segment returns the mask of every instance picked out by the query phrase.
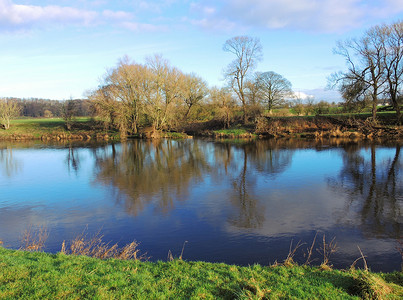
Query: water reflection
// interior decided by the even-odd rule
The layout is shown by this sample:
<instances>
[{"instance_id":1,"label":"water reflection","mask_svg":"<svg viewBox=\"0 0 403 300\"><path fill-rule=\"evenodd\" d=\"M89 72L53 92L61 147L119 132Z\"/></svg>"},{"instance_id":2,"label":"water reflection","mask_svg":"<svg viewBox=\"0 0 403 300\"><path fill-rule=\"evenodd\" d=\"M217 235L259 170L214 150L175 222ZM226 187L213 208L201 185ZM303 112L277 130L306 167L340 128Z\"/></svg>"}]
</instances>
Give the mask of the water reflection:
<instances>
[{"instance_id":1,"label":"water reflection","mask_svg":"<svg viewBox=\"0 0 403 300\"><path fill-rule=\"evenodd\" d=\"M293 150L286 150L277 148L271 141L260 141L256 142L248 142L236 144L235 145L229 142L225 143L216 142L214 146L215 160L215 168L222 166L226 176L231 183L232 189L227 197L232 205L234 209L232 213L228 218L229 224L239 228L254 229L261 228L265 220L265 207L256 191L258 189L257 180L259 176L275 176L285 171L292 161ZM222 178L222 174L216 168L217 176Z\"/></svg>"},{"instance_id":2,"label":"water reflection","mask_svg":"<svg viewBox=\"0 0 403 300\"><path fill-rule=\"evenodd\" d=\"M158 140L145 142L136 140L129 143L124 143L118 146L112 144L96 155L96 182L113 187L118 198L123 202L127 212L135 216L143 210L148 203L152 202L156 203L159 211L165 213L174 208L174 200L184 200L188 192L189 182L203 180L202 173L209 168L202 146L195 142L164 140Z\"/></svg>"},{"instance_id":3,"label":"water reflection","mask_svg":"<svg viewBox=\"0 0 403 300\"><path fill-rule=\"evenodd\" d=\"M11 147L7 146L0 146L0 169L3 175L7 177L11 177L12 176L17 175L18 171L20 171L22 166L21 162L18 161L13 155L13 150Z\"/></svg>"},{"instance_id":4,"label":"water reflection","mask_svg":"<svg viewBox=\"0 0 403 300\"><path fill-rule=\"evenodd\" d=\"M347 145L341 154L342 156L343 165L337 177L329 178L329 186L336 192L346 196L346 201L345 210L339 217L341 223L352 223L360 227L364 233L370 236L398 238L402 237L403 181L400 173L402 168L401 153L401 149L400 145L395 146L395 150L393 151L372 145L365 150L355 145Z\"/></svg>"},{"instance_id":5,"label":"water reflection","mask_svg":"<svg viewBox=\"0 0 403 300\"><path fill-rule=\"evenodd\" d=\"M78 172L78 171L80 167L80 158L76 150L74 149L76 148L71 145L73 144L69 144L68 147L68 151L66 159L66 164L68 169L68 173L71 173L72 169L77 176Z\"/></svg>"}]
</instances>

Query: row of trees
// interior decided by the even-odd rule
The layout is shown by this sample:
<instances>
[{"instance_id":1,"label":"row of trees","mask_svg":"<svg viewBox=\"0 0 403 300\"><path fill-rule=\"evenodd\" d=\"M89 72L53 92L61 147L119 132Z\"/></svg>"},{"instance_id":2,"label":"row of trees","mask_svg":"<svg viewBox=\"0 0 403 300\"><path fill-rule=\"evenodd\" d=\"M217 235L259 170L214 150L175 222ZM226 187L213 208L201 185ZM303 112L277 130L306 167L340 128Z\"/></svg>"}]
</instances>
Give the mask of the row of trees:
<instances>
[{"instance_id":1,"label":"row of trees","mask_svg":"<svg viewBox=\"0 0 403 300\"><path fill-rule=\"evenodd\" d=\"M157 129L169 129L174 127L181 121L187 120L207 94L207 85L201 78L194 74L185 74L178 69L170 65L168 61L159 56L148 58L146 64L133 63L127 56L119 61L118 65L107 73L100 88L90 94L88 98L92 100L98 114L110 127L118 128L123 133L137 133L140 126L150 125Z\"/></svg>"},{"instance_id":2,"label":"row of trees","mask_svg":"<svg viewBox=\"0 0 403 300\"><path fill-rule=\"evenodd\" d=\"M27 117L43 117L48 118L55 117L59 117L63 118L67 129L70 130L72 126L74 117L77 116L92 116L94 112L92 104L89 100L85 100L79 99L62 101L56 100L34 99L4 98L0 99L0 128L9 129L11 120L20 116Z\"/></svg>"},{"instance_id":3,"label":"row of trees","mask_svg":"<svg viewBox=\"0 0 403 300\"><path fill-rule=\"evenodd\" d=\"M48 118L55 117L62 117L63 115L64 107L67 101L65 100L58 100L42 99L34 98L24 99L18 98L11 97L7 98L2 98L2 102L15 103L20 109L20 116L27 117L31 117L35 118L40 117ZM83 99L72 99L74 103L76 115L81 116L89 116L93 114L92 104L89 100Z\"/></svg>"},{"instance_id":4,"label":"row of trees","mask_svg":"<svg viewBox=\"0 0 403 300\"><path fill-rule=\"evenodd\" d=\"M338 43L335 53L344 57L347 64L347 71L333 74L330 79L332 85L338 88L346 102L359 104L370 102L372 106L372 118L376 118L377 105L380 97L388 98L396 111L397 122L401 124L401 114L400 110L403 75L403 22L402 21L387 25L375 26L366 31L362 37L358 39L352 39Z\"/></svg>"},{"instance_id":5,"label":"row of trees","mask_svg":"<svg viewBox=\"0 0 403 300\"><path fill-rule=\"evenodd\" d=\"M225 70L224 73L227 84L231 90L237 97L242 107L243 115L243 123L246 124L248 117L248 107L258 107L265 106L270 113L274 105L278 105L285 101L294 97L291 83L281 75L271 71L262 73L259 72L251 74L256 67L258 62L262 59L262 46L259 39L246 36L239 36L227 40L224 45L223 50L234 55L235 57Z\"/></svg>"},{"instance_id":6,"label":"row of trees","mask_svg":"<svg viewBox=\"0 0 403 300\"><path fill-rule=\"evenodd\" d=\"M233 53L236 57L225 71L227 86L223 88L208 88L205 81L193 73L187 74L172 66L168 61L157 55L146 59L144 64L135 63L126 56L118 62L117 66L107 72L99 88L89 94L89 98L94 105L97 113L105 122L108 127L118 129L123 133L133 134L137 133L140 127L151 126L158 130L168 130L190 121L215 118L221 120L228 128L240 104L243 123L247 122L250 117L254 117L266 109L270 112L274 107L293 97L292 86L290 82L279 74L274 72L252 73L261 55L261 46L259 40L248 37L236 37L227 41L224 45L224 50Z\"/></svg>"}]
</instances>

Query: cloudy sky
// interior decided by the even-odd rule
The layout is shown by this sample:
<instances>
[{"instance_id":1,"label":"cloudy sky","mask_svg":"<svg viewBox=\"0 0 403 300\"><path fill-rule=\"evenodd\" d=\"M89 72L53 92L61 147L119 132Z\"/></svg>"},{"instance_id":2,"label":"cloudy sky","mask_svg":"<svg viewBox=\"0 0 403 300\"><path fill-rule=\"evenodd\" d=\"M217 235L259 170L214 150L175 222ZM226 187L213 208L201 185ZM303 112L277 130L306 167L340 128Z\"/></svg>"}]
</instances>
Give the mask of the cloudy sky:
<instances>
[{"instance_id":1,"label":"cloudy sky","mask_svg":"<svg viewBox=\"0 0 403 300\"><path fill-rule=\"evenodd\" d=\"M399 0L208 0L117 1L91 0L0 0L0 97L30 97L56 99L80 98L89 90L94 89L99 85L106 70L115 66L119 58L127 55L137 62L144 63L145 57L160 54L184 72L193 72L204 78L211 85L223 86L222 70L232 59L231 54L224 52L222 47L226 40L234 36L247 35L260 38L263 48L264 60L257 66L257 71L275 71L290 80L296 92L315 96L317 100L337 100L337 93L325 90L328 76L333 72L344 69L344 60L331 52L337 41L359 36L367 29L375 24L388 23L403 19L403 1Z\"/></svg>"}]
</instances>

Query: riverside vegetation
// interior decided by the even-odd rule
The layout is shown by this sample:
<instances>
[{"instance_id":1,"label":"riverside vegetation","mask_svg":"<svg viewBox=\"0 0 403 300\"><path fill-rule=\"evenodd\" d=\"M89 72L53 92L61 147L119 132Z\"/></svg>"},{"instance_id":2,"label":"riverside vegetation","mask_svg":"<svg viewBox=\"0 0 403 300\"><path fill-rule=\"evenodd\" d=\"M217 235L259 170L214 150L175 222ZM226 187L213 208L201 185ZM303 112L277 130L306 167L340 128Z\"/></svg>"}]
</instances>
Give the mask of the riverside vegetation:
<instances>
[{"instance_id":1,"label":"riverside vegetation","mask_svg":"<svg viewBox=\"0 0 403 300\"><path fill-rule=\"evenodd\" d=\"M106 299L130 298L143 299L313 299L321 298L336 299L401 299L403 295L403 272L385 273L372 273L367 268L364 255L354 262L349 270L333 270L329 262L330 254L336 249L334 240L327 243L323 236L323 244L317 249L323 253L323 263L317 267L310 266L310 257L315 246L315 239L307 251L307 259L305 265L297 265L293 260L295 253L303 244L290 245L290 251L283 263L270 266L256 265L245 267L220 263L188 262L182 259L184 248L179 258L174 259L170 254L169 261L148 262L145 255L139 255L138 244L134 242L122 248L103 242L100 233L89 239L83 233L68 244L63 243L61 252L54 254L36 252L43 248L48 232L42 228L37 231L28 230L24 234L21 250L11 250L0 247L0 298L30 298L53 299L65 298ZM364 261L364 270L355 270L355 265L360 258Z\"/></svg>"},{"instance_id":2,"label":"riverside vegetation","mask_svg":"<svg viewBox=\"0 0 403 300\"><path fill-rule=\"evenodd\" d=\"M229 128L224 130L221 122L214 120L202 122L193 122L182 126L178 131L158 131L151 127L140 128L138 133L128 137L155 138L187 138L193 136L223 138L277 138L292 137L316 139L327 138L380 139L399 140L403 139L403 128L393 124L393 114L387 112L378 114L378 121L375 123L367 120L368 114L325 115L317 116L258 117L255 122L244 125L240 122L234 121ZM106 129L99 120L88 117L78 117L71 123L69 131L65 126L65 121L61 118L28 118L11 120L10 130L0 130L0 140L40 140L44 141L55 140L120 140L122 137L118 130ZM129 136L123 136L124 140Z\"/></svg>"}]
</instances>

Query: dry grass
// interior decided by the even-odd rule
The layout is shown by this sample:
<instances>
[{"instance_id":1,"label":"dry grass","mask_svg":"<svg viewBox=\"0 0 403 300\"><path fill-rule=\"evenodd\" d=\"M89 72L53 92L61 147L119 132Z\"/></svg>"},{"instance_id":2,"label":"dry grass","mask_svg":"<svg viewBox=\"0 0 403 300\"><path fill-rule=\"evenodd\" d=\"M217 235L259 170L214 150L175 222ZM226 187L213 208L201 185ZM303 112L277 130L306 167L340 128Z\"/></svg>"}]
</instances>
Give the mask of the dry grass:
<instances>
[{"instance_id":1,"label":"dry grass","mask_svg":"<svg viewBox=\"0 0 403 300\"><path fill-rule=\"evenodd\" d=\"M289 251L289 252L286 259L284 260L283 265L286 266L291 267L295 265L294 257L297 251L300 247L304 245L300 240L293 248L293 241L291 240Z\"/></svg>"},{"instance_id":2,"label":"dry grass","mask_svg":"<svg viewBox=\"0 0 403 300\"><path fill-rule=\"evenodd\" d=\"M337 244L335 241L335 237L328 243L326 243L326 239L325 235L323 235L321 247L316 250L323 255L323 260L320 266L323 269L327 269L325 270L331 269L332 266L330 264L330 256L337 251Z\"/></svg>"},{"instance_id":3,"label":"dry grass","mask_svg":"<svg viewBox=\"0 0 403 300\"><path fill-rule=\"evenodd\" d=\"M307 249L307 254L306 256L307 258L304 264L305 265L310 265L313 260L311 259L313 251L316 241L317 235L318 234L316 231L316 233L313 240L311 245L310 248Z\"/></svg>"},{"instance_id":4,"label":"dry grass","mask_svg":"<svg viewBox=\"0 0 403 300\"><path fill-rule=\"evenodd\" d=\"M42 226L35 228L31 226L22 234L21 243L21 245L20 250L31 251L38 251L42 250L45 246L45 243L49 235L47 228L44 226Z\"/></svg>"},{"instance_id":5,"label":"dry grass","mask_svg":"<svg viewBox=\"0 0 403 300\"><path fill-rule=\"evenodd\" d=\"M146 260L147 258L144 253L140 255L140 250L138 249L139 243L134 241L121 248L119 248L117 243L112 245L103 241L103 236L98 231L93 237L88 237L85 231L79 235L68 244L64 240L62 244L61 253L69 255L83 255L96 258L103 259L114 258L124 260Z\"/></svg>"},{"instance_id":6,"label":"dry grass","mask_svg":"<svg viewBox=\"0 0 403 300\"><path fill-rule=\"evenodd\" d=\"M167 261L171 261L175 260L175 259L170 249L168 252ZM183 260L183 255L186 243L188 243L188 241L185 241L183 244L182 250L180 256L178 258L179 260Z\"/></svg>"},{"instance_id":7,"label":"dry grass","mask_svg":"<svg viewBox=\"0 0 403 300\"><path fill-rule=\"evenodd\" d=\"M357 286L359 289L361 295L360 296L364 299L385 299L387 295L392 294L393 290L390 285L386 283L383 279L376 275L366 272L363 273L359 273L357 277L356 275Z\"/></svg>"},{"instance_id":8,"label":"dry grass","mask_svg":"<svg viewBox=\"0 0 403 300\"><path fill-rule=\"evenodd\" d=\"M361 255L361 256L354 261L350 268L351 270L355 269L355 266L358 261L362 259L364 264L364 271L367 272L369 271L368 267L367 262L364 255L359 246L357 246Z\"/></svg>"}]
</instances>

